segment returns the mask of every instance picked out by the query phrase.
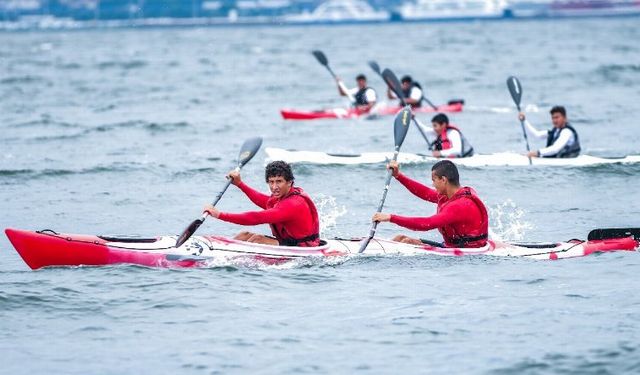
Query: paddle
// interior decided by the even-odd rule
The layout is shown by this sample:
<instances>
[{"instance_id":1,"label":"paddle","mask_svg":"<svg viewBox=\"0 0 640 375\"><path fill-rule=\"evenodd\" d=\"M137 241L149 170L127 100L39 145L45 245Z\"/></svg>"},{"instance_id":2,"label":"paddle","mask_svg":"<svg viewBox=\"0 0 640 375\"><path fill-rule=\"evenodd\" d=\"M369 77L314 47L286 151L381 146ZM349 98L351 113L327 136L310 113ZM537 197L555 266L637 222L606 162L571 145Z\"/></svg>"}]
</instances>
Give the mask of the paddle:
<instances>
[{"instance_id":1,"label":"paddle","mask_svg":"<svg viewBox=\"0 0 640 375\"><path fill-rule=\"evenodd\" d=\"M397 161L400 148L406 136L412 116L410 106L405 106L396 116L394 123L394 137L395 147L392 161ZM378 207L377 212L381 212L388 192L393 170L389 169L387 175L384 189L382 197ZM370 241L374 237L378 222L373 222L368 237L363 242L358 252L361 253L365 250Z\"/></svg>"},{"instance_id":2,"label":"paddle","mask_svg":"<svg viewBox=\"0 0 640 375\"><path fill-rule=\"evenodd\" d=\"M336 81L342 92L343 91L353 106L356 102L355 99L341 80L339 80L329 65L328 59L322 51L318 50L314 50L312 53L319 63L325 67Z\"/></svg>"},{"instance_id":3,"label":"paddle","mask_svg":"<svg viewBox=\"0 0 640 375\"><path fill-rule=\"evenodd\" d=\"M401 85L397 77L391 70L387 68L383 71L381 75L384 81L400 100L403 106L407 105L402 94L401 89ZM417 128L427 144L429 145L429 149L431 149L432 145L423 129L423 124L419 122L417 118L412 115L412 119Z\"/></svg>"},{"instance_id":4,"label":"paddle","mask_svg":"<svg viewBox=\"0 0 640 375\"><path fill-rule=\"evenodd\" d=\"M255 137L246 140L241 147L237 161L236 171L240 171L241 168L252 159L260 148L262 143L262 137ZM190 238L205 220L209 213L204 213L201 217L193 221L182 233L177 239L175 247L179 247ZM215 199L212 203L212 207L216 205L228 188L232 181L230 178L224 187L217 195Z\"/></svg>"},{"instance_id":5,"label":"paddle","mask_svg":"<svg viewBox=\"0 0 640 375\"><path fill-rule=\"evenodd\" d=\"M428 98L426 98L425 94L425 90L423 89L421 89L423 94L421 101L423 101L425 102L436 111L438 111L438 107L433 104Z\"/></svg>"},{"instance_id":6,"label":"paddle","mask_svg":"<svg viewBox=\"0 0 640 375\"><path fill-rule=\"evenodd\" d=\"M507 80L507 86L519 113L521 112L520 106L522 93L522 87L518 79L514 76L510 76ZM520 122L527 148L527 152L530 152L530 148L527 135L525 128L524 122L522 119ZM529 160L529 165L532 165L532 160L530 156L528 156Z\"/></svg>"},{"instance_id":7,"label":"paddle","mask_svg":"<svg viewBox=\"0 0 640 375\"><path fill-rule=\"evenodd\" d=\"M374 72L381 76L382 74L379 66L377 62L375 61L369 61L368 64L372 69Z\"/></svg>"},{"instance_id":8,"label":"paddle","mask_svg":"<svg viewBox=\"0 0 640 375\"><path fill-rule=\"evenodd\" d=\"M606 229L595 229L589 232L587 240L591 241L592 240L600 240L620 238L624 238L632 236L637 240L640 240L640 228L608 228Z\"/></svg>"}]
</instances>

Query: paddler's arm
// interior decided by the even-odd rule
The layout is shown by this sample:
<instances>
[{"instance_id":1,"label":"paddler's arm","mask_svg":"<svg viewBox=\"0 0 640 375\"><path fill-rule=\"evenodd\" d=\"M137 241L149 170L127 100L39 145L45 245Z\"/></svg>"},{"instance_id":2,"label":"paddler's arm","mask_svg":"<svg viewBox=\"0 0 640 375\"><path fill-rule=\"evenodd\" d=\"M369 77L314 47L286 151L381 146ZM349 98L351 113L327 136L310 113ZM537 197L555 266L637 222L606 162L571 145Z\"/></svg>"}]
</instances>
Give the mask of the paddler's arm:
<instances>
[{"instance_id":1,"label":"paddler's arm","mask_svg":"<svg viewBox=\"0 0 640 375\"><path fill-rule=\"evenodd\" d=\"M430 217L409 217L391 214L389 218L390 222L408 229L419 231L427 231L433 229L442 227L460 222L464 220L460 215L455 215L455 211L450 209L446 209Z\"/></svg>"},{"instance_id":2,"label":"paddler's arm","mask_svg":"<svg viewBox=\"0 0 640 375\"><path fill-rule=\"evenodd\" d=\"M544 130L537 130L526 118L524 113L520 111L519 116L519 120L524 122L526 129L527 133L532 137L541 139L545 139L548 135L548 132Z\"/></svg>"},{"instance_id":3,"label":"paddler's arm","mask_svg":"<svg viewBox=\"0 0 640 375\"><path fill-rule=\"evenodd\" d=\"M392 175L411 192L411 193L420 198L434 203L438 201L438 194L435 190L428 187L416 181L411 179L400 172L398 162L392 161L388 164L387 168L393 170Z\"/></svg>"},{"instance_id":4,"label":"paddler's arm","mask_svg":"<svg viewBox=\"0 0 640 375\"><path fill-rule=\"evenodd\" d=\"M404 99L406 104L415 105L419 104L422 99L422 90L416 87L415 87L411 89L410 96Z\"/></svg>"},{"instance_id":5,"label":"paddler's arm","mask_svg":"<svg viewBox=\"0 0 640 375\"><path fill-rule=\"evenodd\" d=\"M343 89L343 87L347 87L342 83L342 80L338 77L336 77L336 81L338 89L340 96L347 96L347 94ZM352 94L353 96L353 93Z\"/></svg>"},{"instance_id":6,"label":"paddler's arm","mask_svg":"<svg viewBox=\"0 0 640 375\"><path fill-rule=\"evenodd\" d=\"M459 131L449 129L447 136L451 143L451 148L444 150L438 150L440 157L458 157L462 155L462 141Z\"/></svg>"},{"instance_id":7,"label":"paddler's arm","mask_svg":"<svg viewBox=\"0 0 640 375\"><path fill-rule=\"evenodd\" d=\"M213 217L223 221L229 222L242 225L253 225L279 223L285 222L294 219L303 208L298 200L288 200L279 204L278 207L260 211L250 211L242 213L229 213L220 211L214 207L206 206L204 211Z\"/></svg>"},{"instance_id":8,"label":"paddler's arm","mask_svg":"<svg viewBox=\"0 0 640 375\"><path fill-rule=\"evenodd\" d=\"M231 183L237 186L240 190L244 192L247 197L256 205L261 208L265 209L269 198L269 196L255 190L244 183L241 179L240 172L234 170L228 174L228 178L232 179Z\"/></svg>"},{"instance_id":9,"label":"paddler's arm","mask_svg":"<svg viewBox=\"0 0 640 375\"><path fill-rule=\"evenodd\" d=\"M367 99L367 104L359 105L357 107L360 111L365 112L367 112L371 110L373 106L375 106L377 99L375 91L371 89L368 89L365 93L366 101ZM352 94L355 95L355 92Z\"/></svg>"},{"instance_id":10,"label":"paddler's arm","mask_svg":"<svg viewBox=\"0 0 640 375\"><path fill-rule=\"evenodd\" d=\"M538 155L543 157L546 156L553 156L559 153L568 143L572 136L572 132L569 129L563 128L560 133L558 138L551 146L543 148L538 151Z\"/></svg>"}]
</instances>

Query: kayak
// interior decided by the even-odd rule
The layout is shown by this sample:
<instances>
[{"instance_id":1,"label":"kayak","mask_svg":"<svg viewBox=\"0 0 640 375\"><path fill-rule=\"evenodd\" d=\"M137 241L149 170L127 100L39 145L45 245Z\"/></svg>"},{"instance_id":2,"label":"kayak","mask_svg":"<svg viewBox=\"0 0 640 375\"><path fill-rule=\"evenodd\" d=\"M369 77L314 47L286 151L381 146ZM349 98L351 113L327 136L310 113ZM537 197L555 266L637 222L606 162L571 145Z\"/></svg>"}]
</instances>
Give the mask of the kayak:
<instances>
[{"instance_id":1,"label":"kayak","mask_svg":"<svg viewBox=\"0 0 640 375\"><path fill-rule=\"evenodd\" d=\"M293 247L264 245L240 241L221 236L193 236L179 247L175 247L177 236L163 236L152 238L141 238L64 234L49 230L33 231L6 229L5 233L26 264L33 269L55 266L101 266L119 264L131 264L152 267L200 267L209 265L217 259L246 258L268 264L277 264L301 258L343 257L357 254L362 238L341 239L337 238L324 241L317 247ZM614 238L604 239L576 240L554 243L512 243L489 240L486 246L481 248L445 248L428 245L410 245L383 239L373 239L367 248L365 255L425 255L454 256L481 255L553 260L585 256L598 252L633 251L638 247L640 236L624 232Z\"/></svg>"},{"instance_id":2,"label":"kayak","mask_svg":"<svg viewBox=\"0 0 640 375\"><path fill-rule=\"evenodd\" d=\"M264 148L269 160L282 160L289 163L351 165L362 164L374 164L385 163L393 157L393 152L376 152L356 154L338 153L330 153L315 151L303 151L274 148ZM623 157L599 157L587 155L581 155L575 158L531 158L532 165L549 166L584 167L605 164L625 164L640 163L640 155L630 155ZM450 159L458 165L473 167L496 166L529 166L529 158L521 154L515 153L503 152L491 154L477 154L471 157ZM434 163L440 159L424 154L400 153L397 160L401 163Z\"/></svg>"},{"instance_id":3,"label":"kayak","mask_svg":"<svg viewBox=\"0 0 640 375\"><path fill-rule=\"evenodd\" d=\"M370 111L362 111L356 108L337 108L309 111L290 109L281 109L281 114L284 120L304 120L327 119L353 119L363 117L368 117L394 115L403 108L399 106L389 106L381 105L375 107ZM451 101L447 104L436 106L435 109L429 106L424 106L411 109L415 113L450 112L458 112L462 111L464 104L462 101Z\"/></svg>"}]
</instances>

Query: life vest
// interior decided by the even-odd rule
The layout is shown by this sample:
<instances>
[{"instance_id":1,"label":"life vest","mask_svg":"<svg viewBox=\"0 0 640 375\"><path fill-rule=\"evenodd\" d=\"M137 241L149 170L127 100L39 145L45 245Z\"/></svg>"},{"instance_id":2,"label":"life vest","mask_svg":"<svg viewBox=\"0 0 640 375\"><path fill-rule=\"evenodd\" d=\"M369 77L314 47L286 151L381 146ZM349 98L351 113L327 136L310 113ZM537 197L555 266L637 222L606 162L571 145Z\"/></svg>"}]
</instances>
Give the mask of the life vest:
<instances>
[{"instance_id":1,"label":"life vest","mask_svg":"<svg viewBox=\"0 0 640 375\"><path fill-rule=\"evenodd\" d=\"M367 90L371 89L370 87L366 87L362 89L360 89L354 96L356 106L357 105L365 105L370 104L367 99L366 94Z\"/></svg>"},{"instance_id":2,"label":"life vest","mask_svg":"<svg viewBox=\"0 0 640 375\"><path fill-rule=\"evenodd\" d=\"M421 90L422 94L416 104L412 104L411 106L412 108L421 107L423 98L424 97L422 89L420 85L416 82L412 82L410 86L407 90L402 90L402 91L404 98L409 98L412 90L415 86Z\"/></svg>"},{"instance_id":3,"label":"life vest","mask_svg":"<svg viewBox=\"0 0 640 375\"><path fill-rule=\"evenodd\" d=\"M488 237L488 215L486 207L480 199L470 187L463 187L450 198L442 203L438 202L438 213L448 204L458 199L470 199L477 206L480 211L482 220L479 226L473 229L469 228L459 228L459 225L448 225L438 229L442 235L447 246L464 247L481 247L485 245ZM460 233L463 229L465 233Z\"/></svg>"},{"instance_id":4,"label":"life vest","mask_svg":"<svg viewBox=\"0 0 640 375\"><path fill-rule=\"evenodd\" d=\"M460 134L462 146L461 147L461 155L458 155L458 157L468 157L474 155L474 149L466 139L462 133L456 125L447 124L441 133L437 137L435 141L431 145L430 150L436 150L438 151L451 149L452 145L451 141L448 137L447 131L451 129L458 132Z\"/></svg>"},{"instance_id":5,"label":"life vest","mask_svg":"<svg viewBox=\"0 0 640 375\"><path fill-rule=\"evenodd\" d=\"M574 135L574 140L573 144L566 146L562 149L556 154L551 156L546 156L544 157L557 158L571 158L576 157L580 154L581 148L577 132L570 124L566 123L564 128L556 132L555 128L548 131L547 144L546 146L548 147L555 143L559 137L561 132L565 128L569 129Z\"/></svg>"},{"instance_id":6,"label":"life vest","mask_svg":"<svg viewBox=\"0 0 640 375\"><path fill-rule=\"evenodd\" d=\"M289 199L294 196L298 196L304 199L309 209L312 222L312 233L302 238L295 238L288 233L285 223L278 223L270 224L271 229L273 234L282 246L298 246L307 247L318 246L320 242L319 237L319 221L317 209L310 196L299 187L292 187L288 195L281 199L277 199L276 197L270 197L266 205L267 209L273 208L280 202L285 199Z\"/></svg>"}]
</instances>

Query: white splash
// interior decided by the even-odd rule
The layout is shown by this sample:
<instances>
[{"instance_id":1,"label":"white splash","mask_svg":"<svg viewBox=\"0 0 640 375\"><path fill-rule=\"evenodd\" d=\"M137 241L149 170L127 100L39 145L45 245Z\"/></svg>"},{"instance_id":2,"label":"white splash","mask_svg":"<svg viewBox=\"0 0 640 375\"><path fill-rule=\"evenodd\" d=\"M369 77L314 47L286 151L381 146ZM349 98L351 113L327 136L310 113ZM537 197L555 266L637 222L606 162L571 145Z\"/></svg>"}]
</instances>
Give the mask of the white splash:
<instances>
[{"instance_id":1,"label":"white splash","mask_svg":"<svg viewBox=\"0 0 640 375\"><path fill-rule=\"evenodd\" d=\"M321 236L326 235L326 231L330 231L336 227L337 219L347 213L346 206L337 204L335 197L322 194L316 194L314 201L318 210L318 214L320 218L320 230Z\"/></svg>"},{"instance_id":2,"label":"white splash","mask_svg":"<svg viewBox=\"0 0 640 375\"><path fill-rule=\"evenodd\" d=\"M505 202L489 207L489 214L491 227L490 232L490 237L497 240L512 241L522 240L528 230L533 229L533 225L523 219L525 212L520 207L519 209L512 200L508 199Z\"/></svg>"}]
</instances>

